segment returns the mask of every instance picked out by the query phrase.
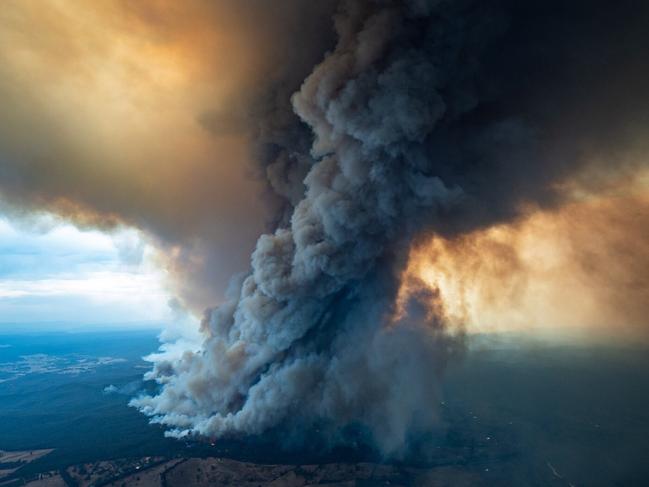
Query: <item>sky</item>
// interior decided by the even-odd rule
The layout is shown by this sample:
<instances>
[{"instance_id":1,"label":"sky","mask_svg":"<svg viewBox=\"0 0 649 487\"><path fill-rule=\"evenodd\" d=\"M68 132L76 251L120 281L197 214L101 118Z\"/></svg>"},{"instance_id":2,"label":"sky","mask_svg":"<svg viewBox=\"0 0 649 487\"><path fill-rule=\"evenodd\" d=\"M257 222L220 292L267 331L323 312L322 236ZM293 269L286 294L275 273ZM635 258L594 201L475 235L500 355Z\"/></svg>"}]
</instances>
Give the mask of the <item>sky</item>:
<instances>
[{"instance_id":1,"label":"sky","mask_svg":"<svg viewBox=\"0 0 649 487\"><path fill-rule=\"evenodd\" d=\"M15 330L27 325L42 324L52 328L128 325L160 327L172 317L169 302L173 297L165 286L164 272L153 262L152 249L137 231L124 229L108 234L94 230L80 230L69 224L51 217L40 216L39 221L13 222L5 218L0 219L0 325Z\"/></svg>"}]
</instances>

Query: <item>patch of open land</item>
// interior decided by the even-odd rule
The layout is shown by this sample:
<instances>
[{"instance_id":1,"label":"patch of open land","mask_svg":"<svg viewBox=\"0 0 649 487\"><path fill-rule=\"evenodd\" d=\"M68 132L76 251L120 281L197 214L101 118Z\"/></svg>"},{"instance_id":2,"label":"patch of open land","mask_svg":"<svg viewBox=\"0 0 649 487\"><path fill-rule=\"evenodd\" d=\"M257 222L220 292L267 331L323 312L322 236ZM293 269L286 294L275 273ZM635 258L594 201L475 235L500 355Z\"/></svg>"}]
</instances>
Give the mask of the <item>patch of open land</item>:
<instances>
[{"instance_id":1,"label":"patch of open land","mask_svg":"<svg viewBox=\"0 0 649 487\"><path fill-rule=\"evenodd\" d=\"M337 463L306 465L268 465L243 462L222 458L183 458L165 459L158 457L145 457L140 459L107 461L71 466L64 470L42 474L27 483L28 487L167 487L230 486L253 487L305 487L325 484L330 487L373 486L467 486L481 485L481 479L477 474L459 468L447 467L432 469L424 469L367 463Z\"/></svg>"},{"instance_id":2,"label":"patch of open land","mask_svg":"<svg viewBox=\"0 0 649 487\"><path fill-rule=\"evenodd\" d=\"M4 480L19 469L31 462L36 460L52 452L54 449L42 449L38 450L12 451L4 451L0 450L0 487L4 484Z\"/></svg>"}]
</instances>

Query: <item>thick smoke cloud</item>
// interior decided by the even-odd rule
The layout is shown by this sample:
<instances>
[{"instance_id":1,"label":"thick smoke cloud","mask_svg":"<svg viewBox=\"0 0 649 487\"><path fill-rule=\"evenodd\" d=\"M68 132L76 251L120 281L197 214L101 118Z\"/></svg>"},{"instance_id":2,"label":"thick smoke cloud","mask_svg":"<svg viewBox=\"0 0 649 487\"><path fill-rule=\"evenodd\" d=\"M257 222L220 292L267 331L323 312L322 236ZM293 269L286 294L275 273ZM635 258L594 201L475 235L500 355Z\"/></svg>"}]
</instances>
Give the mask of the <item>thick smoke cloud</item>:
<instances>
[{"instance_id":1,"label":"thick smoke cloud","mask_svg":"<svg viewBox=\"0 0 649 487\"><path fill-rule=\"evenodd\" d=\"M423 234L457 235L518 218L526 208L558 206L566 196L565 182L579 177L586 186L596 183L583 174L607 175L631 168L636 162L626 164L622 153L646 128L647 105L641 94L648 76L639 46L649 46L643 23L647 9L629 1L605 9L596 2L560 2L384 1L344 1L335 17L337 43L292 97L293 110L313 133L313 143L307 151L303 129L293 138L280 139L264 166L271 187L287 201L275 232L261 236L251 257L252 269L226 303L210 312L204 323L205 341L201 350L176 361L159 361L150 376L163 385L157 396L139 398L132 403L170 429L172 436L258 434L277 426L288 428L317 427L328 435L354 425L367 432L386 455L406 453L411 436L434 425L438 373L462 348L462 334L451 334L435 306L436 296L423 290L396 306L399 279L412 241ZM208 116L204 123L217 129L222 125Z\"/></svg>"},{"instance_id":2,"label":"thick smoke cloud","mask_svg":"<svg viewBox=\"0 0 649 487\"><path fill-rule=\"evenodd\" d=\"M280 2L223 0L218 2L161 0L141 2L110 0L106 2L7 0L0 9L0 97L3 115L0 124L0 194L4 211L24 216L39 211L53 212L80 224L110 229L123 224L143 230L161 250L183 302L198 312L221 301L231 275L246 270L256 238L276 216L277 197L264 200L259 196L266 182L251 176L260 172L255 161L258 143L265 148L298 118L290 110L289 98L333 41L330 19L334 3L290 0ZM269 170L281 176L281 162Z\"/></svg>"}]
</instances>

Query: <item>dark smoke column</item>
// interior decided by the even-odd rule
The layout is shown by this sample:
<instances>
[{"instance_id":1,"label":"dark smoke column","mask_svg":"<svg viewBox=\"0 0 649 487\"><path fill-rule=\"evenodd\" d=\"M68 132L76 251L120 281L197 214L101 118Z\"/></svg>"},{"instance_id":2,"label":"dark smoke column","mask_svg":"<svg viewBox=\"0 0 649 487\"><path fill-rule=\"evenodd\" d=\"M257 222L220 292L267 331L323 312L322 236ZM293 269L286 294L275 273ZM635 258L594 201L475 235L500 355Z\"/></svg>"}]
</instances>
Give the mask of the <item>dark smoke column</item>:
<instances>
[{"instance_id":1,"label":"dark smoke column","mask_svg":"<svg viewBox=\"0 0 649 487\"><path fill-rule=\"evenodd\" d=\"M293 98L293 110L315 135L311 151L298 156L310 161L303 198L294 205L289 223L260 238L252 257L252 269L230 301L212 312L205 326L207 336L200 353L186 353L180 361L157 363L151 375L163 386L157 396L134 399L133 404L169 428L172 436L258 434L276 426L303 427L316 424L331 432L353 424L366 429L385 454L401 454L407 447L409 435L434 425L438 372L461 341L445 331L443 319L425 306L425 299L413 303L396 324L393 319L400 264L413 238L423 232L458 233L514 217L522 201L554 202L551 183L568 172L566 163L548 161L540 147L545 131L543 115L535 118L539 103L523 104L535 87L513 89L512 100L502 101L510 86L515 87L520 76L530 73L528 60L515 49L508 54L521 65L499 66L508 18L485 6L487 2L427 0L395 1L346 1L335 18L338 41L336 47L308 77Z\"/></svg>"}]
</instances>

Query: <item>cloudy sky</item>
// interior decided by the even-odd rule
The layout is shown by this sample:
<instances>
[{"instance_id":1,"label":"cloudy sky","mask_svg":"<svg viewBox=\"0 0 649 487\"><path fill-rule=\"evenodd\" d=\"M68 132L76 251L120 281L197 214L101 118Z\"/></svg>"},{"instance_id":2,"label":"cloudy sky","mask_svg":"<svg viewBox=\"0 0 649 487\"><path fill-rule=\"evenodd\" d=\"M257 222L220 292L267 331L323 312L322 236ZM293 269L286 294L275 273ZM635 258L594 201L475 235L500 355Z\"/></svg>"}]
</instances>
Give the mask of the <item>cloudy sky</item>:
<instances>
[{"instance_id":1,"label":"cloudy sky","mask_svg":"<svg viewBox=\"0 0 649 487\"><path fill-rule=\"evenodd\" d=\"M163 271L153 262L152 250L135 230L121 230L109 235L95 230L80 230L71 225L44 216L37 222L14 222L4 217L0 221L0 325L43 323L54 326L113 325L133 324L155 326L170 318L168 303L171 297L164 285Z\"/></svg>"}]
</instances>

